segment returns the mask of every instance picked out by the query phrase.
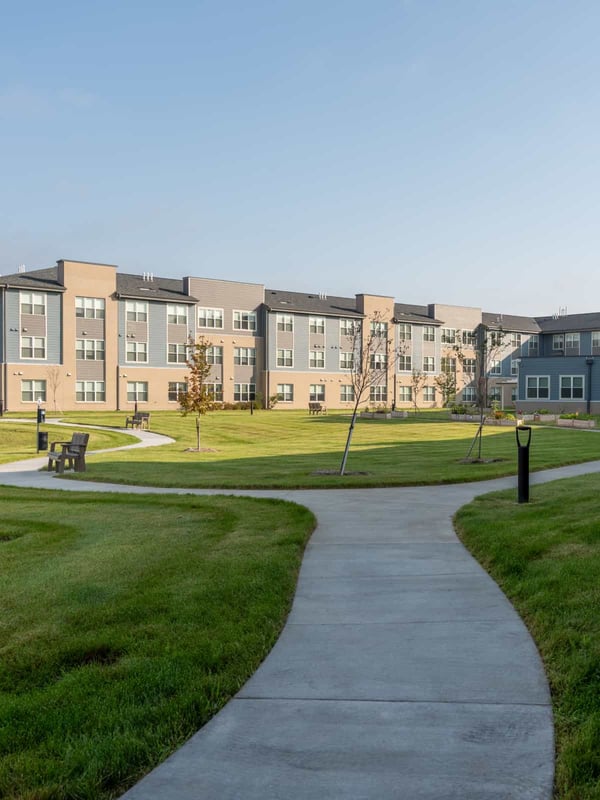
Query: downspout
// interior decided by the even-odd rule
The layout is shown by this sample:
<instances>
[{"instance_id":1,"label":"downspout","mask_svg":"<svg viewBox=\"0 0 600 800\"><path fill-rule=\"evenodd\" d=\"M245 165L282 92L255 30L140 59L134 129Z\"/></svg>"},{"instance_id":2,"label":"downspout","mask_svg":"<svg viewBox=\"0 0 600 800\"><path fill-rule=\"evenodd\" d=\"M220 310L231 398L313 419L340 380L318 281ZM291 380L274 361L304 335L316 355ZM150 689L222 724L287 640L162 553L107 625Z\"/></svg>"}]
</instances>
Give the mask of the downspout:
<instances>
[{"instance_id":1,"label":"downspout","mask_svg":"<svg viewBox=\"0 0 600 800\"><path fill-rule=\"evenodd\" d=\"M586 358L586 364L588 368L588 376L587 399L587 414L591 413L592 386L592 369L594 362L594 358L590 356Z\"/></svg>"}]
</instances>

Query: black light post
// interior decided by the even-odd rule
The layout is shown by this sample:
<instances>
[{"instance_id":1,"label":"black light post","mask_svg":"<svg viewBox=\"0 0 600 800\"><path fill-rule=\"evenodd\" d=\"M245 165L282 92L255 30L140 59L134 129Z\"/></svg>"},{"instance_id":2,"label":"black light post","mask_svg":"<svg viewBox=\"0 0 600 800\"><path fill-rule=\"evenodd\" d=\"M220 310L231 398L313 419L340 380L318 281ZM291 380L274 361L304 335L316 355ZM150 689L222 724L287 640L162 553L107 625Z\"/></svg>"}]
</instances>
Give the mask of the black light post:
<instances>
[{"instance_id":1,"label":"black light post","mask_svg":"<svg viewBox=\"0 0 600 800\"><path fill-rule=\"evenodd\" d=\"M516 426L516 436L518 451L518 503L529 503L529 451L531 439L531 432L532 430L530 426Z\"/></svg>"}]
</instances>

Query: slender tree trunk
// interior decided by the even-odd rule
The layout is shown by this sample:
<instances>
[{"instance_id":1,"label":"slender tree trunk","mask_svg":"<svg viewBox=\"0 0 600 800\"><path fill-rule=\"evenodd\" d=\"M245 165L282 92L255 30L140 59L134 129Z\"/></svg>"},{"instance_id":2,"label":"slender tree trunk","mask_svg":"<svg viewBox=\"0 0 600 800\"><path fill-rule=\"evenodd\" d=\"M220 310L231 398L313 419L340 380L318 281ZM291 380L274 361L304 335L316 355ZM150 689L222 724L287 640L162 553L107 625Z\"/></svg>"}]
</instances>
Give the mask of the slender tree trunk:
<instances>
[{"instance_id":1,"label":"slender tree trunk","mask_svg":"<svg viewBox=\"0 0 600 800\"><path fill-rule=\"evenodd\" d=\"M196 423L197 443L197 447L198 453L200 450L200 418L198 415L196 418Z\"/></svg>"},{"instance_id":2,"label":"slender tree trunk","mask_svg":"<svg viewBox=\"0 0 600 800\"><path fill-rule=\"evenodd\" d=\"M345 469L349 451L356 418L357 414L358 406L358 401L355 405L349 429L344 452L343 457L340 468L340 474L342 477L345 473Z\"/></svg>"}]
</instances>

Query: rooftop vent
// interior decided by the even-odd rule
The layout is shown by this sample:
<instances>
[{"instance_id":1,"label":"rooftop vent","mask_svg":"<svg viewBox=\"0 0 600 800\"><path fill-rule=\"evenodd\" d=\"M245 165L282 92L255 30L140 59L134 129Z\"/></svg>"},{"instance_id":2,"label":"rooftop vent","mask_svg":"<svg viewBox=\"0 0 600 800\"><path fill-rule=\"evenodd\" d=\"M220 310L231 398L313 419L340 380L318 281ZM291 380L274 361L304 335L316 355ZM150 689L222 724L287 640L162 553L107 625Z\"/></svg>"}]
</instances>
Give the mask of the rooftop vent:
<instances>
[{"instance_id":1,"label":"rooftop vent","mask_svg":"<svg viewBox=\"0 0 600 800\"><path fill-rule=\"evenodd\" d=\"M26 268L25 264L22 264L18 266L17 272L20 274L24 273L26 272Z\"/></svg>"},{"instance_id":2,"label":"rooftop vent","mask_svg":"<svg viewBox=\"0 0 600 800\"><path fill-rule=\"evenodd\" d=\"M320 292L319 295L319 299L323 300L327 299L327 295L326 292Z\"/></svg>"}]
</instances>

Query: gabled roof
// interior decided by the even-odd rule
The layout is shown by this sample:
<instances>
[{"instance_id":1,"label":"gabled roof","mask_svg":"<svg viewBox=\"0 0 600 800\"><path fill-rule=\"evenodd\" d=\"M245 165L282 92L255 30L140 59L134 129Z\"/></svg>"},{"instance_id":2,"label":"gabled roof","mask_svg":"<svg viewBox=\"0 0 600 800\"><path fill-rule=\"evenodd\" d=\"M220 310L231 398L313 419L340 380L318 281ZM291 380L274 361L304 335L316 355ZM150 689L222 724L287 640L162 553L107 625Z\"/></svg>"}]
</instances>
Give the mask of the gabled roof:
<instances>
[{"instance_id":1,"label":"gabled roof","mask_svg":"<svg viewBox=\"0 0 600 800\"><path fill-rule=\"evenodd\" d=\"M156 277L145 280L142 275L116 273L116 294L120 297L150 300L154 299L193 304L198 302L196 298L184 293L182 279L175 279Z\"/></svg>"},{"instance_id":2,"label":"gabled roof","mask_svg":"<svg viewBox=\"0 0 600 800\"><path fill-rule=\"evenodd\" d=\"M394 317L400 322L411 322L429 325L440 325L444 323L430 316L428 306L400 303L394 303Z\"/></svg>"},{"instance_id":3,"label":"gabled roof","mask_svg":"<svg viewBox=\"0 0 600 800\"><path fill-rule=\"evenodd\" d=\"M52 291L65 292L65 287L58 283L57 276L58 271L56 266L53 267L30 271L30 272L17 273L0 277L0 286L4 285L9 287L14 288L44 291Z\"/></svg>"},{"instance_id":4,"label":"gabled roof","mask_svg":"<svg viewBox=\"0 0 600 800\"><path fill-rule=\"evenodd\" d=\"M357 311L355 298L332 297L315 294L308 294L278 290L265 289L265 306L271 311L317 314L326 316L349 317L355 317L362 318L364 315Z\"/></svg>"},{"instance_id":5,"label":"gabled roof","mask_svg":"<svg viewBox=\"0 0 600 800\"><path fill-rule=\"evenodd\" d=\"M600 312L585 313L559 316L543 317L536 318L542 332L546 333L579 331L586 330L600 330Z\"/></svg>"},{"instance_id":6,"label":"gabled roof","mask_svg":"<svg viewBox=\"0 0 600 800\"><path fill-rule=\"evenodd\" d=\"M482 323L487 327L491 329L530 333L540 333L540 326L535 318L498 313L482 312Z\"/></svg>"}]
</instances>

